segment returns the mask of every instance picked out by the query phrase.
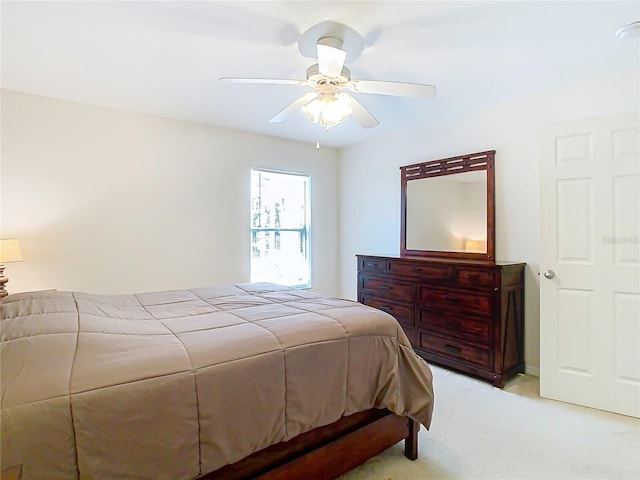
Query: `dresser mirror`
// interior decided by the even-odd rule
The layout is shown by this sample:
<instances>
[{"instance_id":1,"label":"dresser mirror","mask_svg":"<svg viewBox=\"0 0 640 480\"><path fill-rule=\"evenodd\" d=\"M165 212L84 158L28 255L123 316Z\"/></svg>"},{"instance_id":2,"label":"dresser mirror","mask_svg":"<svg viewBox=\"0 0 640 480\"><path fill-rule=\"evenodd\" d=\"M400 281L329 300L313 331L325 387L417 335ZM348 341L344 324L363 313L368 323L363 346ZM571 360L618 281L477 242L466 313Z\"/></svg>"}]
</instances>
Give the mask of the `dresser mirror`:
<instances>
[{"instance_id":1,"label":"dresser mirror","mask_svg":"<svg viewBox=\"0 0 640 480\"><path fill-rule=\"evenodd\" d=\"M455 258L494 262L495 229L494 150L409 165L401 167L401 255Z\"/></svg>"}]
</instances>

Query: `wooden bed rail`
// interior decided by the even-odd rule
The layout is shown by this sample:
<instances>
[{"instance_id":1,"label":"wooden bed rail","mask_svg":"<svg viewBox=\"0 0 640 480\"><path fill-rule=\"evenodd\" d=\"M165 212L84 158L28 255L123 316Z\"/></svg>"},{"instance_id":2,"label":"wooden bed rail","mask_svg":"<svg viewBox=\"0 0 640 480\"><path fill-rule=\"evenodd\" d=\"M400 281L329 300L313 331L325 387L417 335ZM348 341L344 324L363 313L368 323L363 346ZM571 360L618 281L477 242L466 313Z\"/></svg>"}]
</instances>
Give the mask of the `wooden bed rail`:
<instances>
[{"instance_id":1,"label":"wooden bed rail","mask_svg":"<svg viewBox=\"0 0 640 480\"><path fill-rule=\"evenodd\" d=\"M249 479L270 480L289 480L293 478L312 478L316 480L332 480L370 459L404 439L405 443L405 456L412 460L417 459L419 423L406 417L400 417L384 409L373 409L343 418L332 424L309 431L287 442L280 443L257 452L234 464L223 467L199 478L199 480L245 480Z\"/></svg>"}]
</instances>

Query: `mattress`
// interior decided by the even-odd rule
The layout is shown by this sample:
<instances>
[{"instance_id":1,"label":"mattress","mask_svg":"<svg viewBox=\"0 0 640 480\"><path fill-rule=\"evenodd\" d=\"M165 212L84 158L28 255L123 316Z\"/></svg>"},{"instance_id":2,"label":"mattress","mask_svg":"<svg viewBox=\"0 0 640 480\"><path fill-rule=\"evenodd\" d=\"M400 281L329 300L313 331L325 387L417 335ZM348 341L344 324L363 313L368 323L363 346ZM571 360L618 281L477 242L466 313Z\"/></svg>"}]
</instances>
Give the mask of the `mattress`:
<instances>
[{"instance_id":1,"label":"mattress","mask_svg":"<svg viewBox=\"0 0 640 480\"><path fill-rule=\"evenodd\" d=\"M2 468L22 464L24 479L100 478L105 479L192 479L241 459L254 452L345 416L372 408L386 408L399 415L409 416L429 428L433 406L432 374L426 362L415 354L399 324L390 315L358 303L268 283L251 283L124 295L98 295L79 292L47 291L9 295L0 305L2 414Z\"/></svg>"}]
</instances>

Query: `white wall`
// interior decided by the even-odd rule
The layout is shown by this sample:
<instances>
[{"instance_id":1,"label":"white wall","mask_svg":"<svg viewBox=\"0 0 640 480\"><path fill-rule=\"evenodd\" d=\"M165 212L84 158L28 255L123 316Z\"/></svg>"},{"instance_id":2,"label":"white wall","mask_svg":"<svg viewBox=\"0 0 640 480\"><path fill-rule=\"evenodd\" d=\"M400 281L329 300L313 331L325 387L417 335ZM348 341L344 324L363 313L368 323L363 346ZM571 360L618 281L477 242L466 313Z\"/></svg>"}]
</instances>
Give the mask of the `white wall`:
<instances>
[{"instance_id":1,"label":"white wall","mask_svg":"<svg viewBox=\"0 0 640 480\"><path fill-rule=\"evenodd\" d=\"M2 90L1 237L19 237L25 261L7 265L9 292L52 288L103 293L135 292L250 281L250 168L259 167L311 174L312 196L312 248L313 290L332 295L338 295L338 153L329 147L316 151L315 146L230 130L83 105Z\"/></svg>"},{"instance_id":2,"label":"white wall","mask_svg":"<svg viewBox=\"0 0 640 480\"><path fill-rule=\"evenodd\" d=\"M581 82L556 91L542 92L476 111L447 116L445 111L430 115L429 106L425 106L425 123L414 129L342 150L340 166L341 192L341 269L342 295L347 298L356 298L356 254L399 254L400 216L400 166L462 154L496 149L496 258L502 260L527 263L525 282L525 359L529 371L535 373L539 365L539 263L540 207L538 172L538 130L543 124L639 109L640 101L640 80L637 68Z\"/></svg>"}]
</instances>

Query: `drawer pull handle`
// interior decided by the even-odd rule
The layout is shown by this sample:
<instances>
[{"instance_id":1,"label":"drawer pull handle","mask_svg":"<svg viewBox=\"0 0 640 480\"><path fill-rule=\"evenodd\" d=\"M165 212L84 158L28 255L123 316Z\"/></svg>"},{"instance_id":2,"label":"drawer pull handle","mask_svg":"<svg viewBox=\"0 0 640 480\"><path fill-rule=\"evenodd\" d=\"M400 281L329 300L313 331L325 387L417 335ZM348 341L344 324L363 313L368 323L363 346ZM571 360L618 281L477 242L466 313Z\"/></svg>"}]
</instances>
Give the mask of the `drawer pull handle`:
<instances>
[{"instance_id":1,"label":"drawer pull handle","mask_svg":"<svg viewBox=\"0 0 640 480\"><path fill-rule=\"evenodd\" d=\"M455 353L460 353L461 349L459 347L447 344L444 346L445 350Z\"/></svg>"},{"instance_id":2,"label":"drawer pull handle","mask_svg":"<svg viewBox=\"0 0 640 480\"><path fill-rule=\"evenodd\" d=\"M457 297L448 296L444 296L443 299L446 301L454 303L457 303L461 301L461 298Z\"/></svg>"},{"instance_id":3,"label":"drawer pull handle","mask_svg":"<svg viewBox=\"0 0 640 480\"><path fill-rule=\"evenodd\" d=\"M365 263L365 266L368 267L372 268L376 268L378 265L377 263L373 263L369 262L370 263Z\"/></svg>"},{"instance_id":4,"label":"drawer pull handle","mask_svg":"<svg viewBox=\"0 0 640 480\"><path fill-rule=\"evenodd\" d=\"M379 309L383 311L388 313L392 311L392 309L391 307L382 305L383 306L379 306Z\"/></svg>"},{"instance_id":5,"label":"drawer pull handle","mask_svg":"<svg viewBox=\"0 0 640 480\"><path fill-rule=\"evenodd\" d=\"M380 285L379 288L381 290L390 290L393 288L390 286L384 285Z\"/></svg>"},{"instance_id":6,"label":"drawer pull handle","mask_svg":"<svg viewBox=\"0 0 640 480\"><path fill-rule=\"evenodd\" d=\"M453 321L446 321L446 324L449 326L459 328L461 326L459 322Z\"/></svg>"}]
</instances>

